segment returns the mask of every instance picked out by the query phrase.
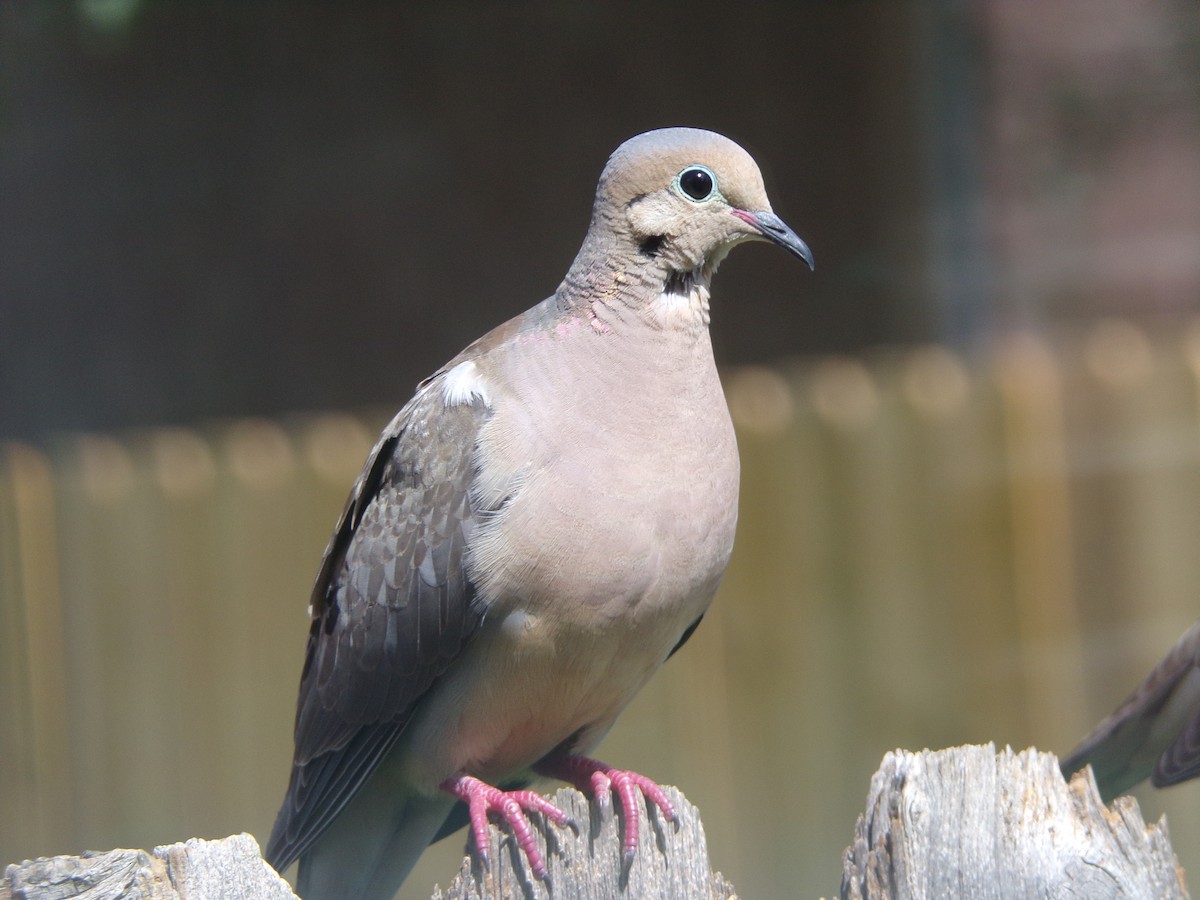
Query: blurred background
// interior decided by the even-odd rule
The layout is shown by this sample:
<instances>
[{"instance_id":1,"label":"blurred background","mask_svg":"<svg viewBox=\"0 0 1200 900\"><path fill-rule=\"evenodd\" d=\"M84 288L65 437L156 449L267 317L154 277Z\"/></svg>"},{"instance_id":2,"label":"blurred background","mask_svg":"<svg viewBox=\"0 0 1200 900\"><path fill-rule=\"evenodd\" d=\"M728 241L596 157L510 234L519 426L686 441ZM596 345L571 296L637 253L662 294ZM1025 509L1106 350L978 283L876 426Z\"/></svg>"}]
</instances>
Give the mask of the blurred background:
<instances>
[{"instance_id":1,"label":"blurred background","mask_svg":"<svg viewBox=\"0 0 1200 900\"><path fill-rule=\"evenodd\" d=\"M553 292L583 236L597 175L612 148L640 130L679 123L716 129L739 141L760 161L775 208L814 248L816 274L771 249L743 248L722 267L714 297L713 333L743 451L743 504L735 560L706 624L619 721L600 755L681 787L703 812L713 860L747 898L836 894L841 858L883 752L986 741L1065 753L1144 676L1200 611L1200 7L1188 0L980 0L647 4L445 2L440 4L9 0L0 6L0 810L0 861L250 831L264 841L285 785L311 578L345 496L379 428L423 377L480 333ZM1136 792L1147 820L1166 812L1182 864L1200 873L1200 785ZM462 837L431 850L403 894L420 899L455 873Z\"/></svg>"}]
</instances>

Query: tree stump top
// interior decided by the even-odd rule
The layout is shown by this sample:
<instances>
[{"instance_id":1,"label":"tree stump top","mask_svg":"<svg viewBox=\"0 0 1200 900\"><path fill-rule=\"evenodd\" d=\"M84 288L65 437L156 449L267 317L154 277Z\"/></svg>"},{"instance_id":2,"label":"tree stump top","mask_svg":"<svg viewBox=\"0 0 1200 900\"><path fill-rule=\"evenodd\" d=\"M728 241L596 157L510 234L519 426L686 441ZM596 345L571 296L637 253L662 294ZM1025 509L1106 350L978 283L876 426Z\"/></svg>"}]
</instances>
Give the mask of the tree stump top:
<instances>
[{"instance_id":1,"label":"tree stump top","mask_svg":"<svg viewBox=\"0 0 1200 900\"><path fill-rule=\"evenodd\" d=\"M871 782L865 814L858 819L852 844L844 854L841 896L852 900L951 897L991 898L1066 897L1175 899L1188 897L1183 875L1169 842L1165 820L1147 827L1133 797L1118 797L1110 810L1102 802L1089 768L1064 782L1056 756L1031 749L1018 753L988 745L916 753L897 751L887 754Z\"/></svg>"}]
</instances>

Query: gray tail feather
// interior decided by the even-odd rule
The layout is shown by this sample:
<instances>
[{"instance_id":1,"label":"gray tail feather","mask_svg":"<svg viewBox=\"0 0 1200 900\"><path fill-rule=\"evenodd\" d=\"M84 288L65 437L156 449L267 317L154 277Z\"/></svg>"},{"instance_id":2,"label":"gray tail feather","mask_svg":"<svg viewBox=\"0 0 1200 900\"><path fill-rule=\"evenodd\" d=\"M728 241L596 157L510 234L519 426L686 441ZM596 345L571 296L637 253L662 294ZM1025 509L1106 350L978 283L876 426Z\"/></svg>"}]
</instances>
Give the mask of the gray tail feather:
<instances>
[{"instance_id":1,"label":"gray tail feather","mask_svg":"<svg viewBox=\"0 0 1200 900\"><path fill-rule=\"evenodd\" d=\"M368 784L342 812L312 848L300 858L295 892L304 900L343 900L354 897L363 900L391 900L425 849L439 831L456 802L452 796L397 795L387 791L372 791Z\"/></svg>"}]
</instances>

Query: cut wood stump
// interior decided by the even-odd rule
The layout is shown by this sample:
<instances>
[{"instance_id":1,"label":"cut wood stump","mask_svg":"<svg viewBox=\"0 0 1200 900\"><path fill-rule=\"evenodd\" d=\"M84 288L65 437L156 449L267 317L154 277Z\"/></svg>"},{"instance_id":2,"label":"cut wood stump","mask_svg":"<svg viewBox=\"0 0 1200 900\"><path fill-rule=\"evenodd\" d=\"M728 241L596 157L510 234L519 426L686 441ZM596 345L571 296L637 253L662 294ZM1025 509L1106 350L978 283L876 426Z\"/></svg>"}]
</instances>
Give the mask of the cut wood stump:
<instances>
[{"instance_id":1,"label":"cut wood stump","mask_svg":"<svg viewBox=\"0 0 1200 900\"><path fill-rule=\"evenodd\" d=\"M989 746L888 754L872 780L866 810L843 857L841 896L845 900L906 900L1042 898L1186 898L1188 894L1163 821L1147 827L1133 798L1123 797L1104 807L1089 769L1064 782L1055 756L1033 750L1018 753ZM577 824L577 831L537 820L532 829L549 871L548 882L535 882L507 829L489 827L491 867L486 871L471 854L447 890L435 889L434 900L736 900L734 889L710 865L698 811L675 788L666 788L679 820L671 824L651 805L642 808L639 851L627 872L621 868L620 813L602 813L579 792L564 787L552 799ZM0 883L0 900L116 900L296 900L286 883L263 861L253 837L243 834L217 841L192 840L147 851L129 850L39 860L8 866Z\"/></svg>"},{"instance_id":2,"label":"cut wood stump","mask_svg":"<svg viewBox=\"0 0 1200 900\"><path fill-rule=\"evenodd\" d=\"M220 840L191 839L185 842L156 847L152 852L124 849L40 859L7 866L0 884L0 900L175 900L297 900L287 883L262 859L258 844L250 834L239 834Z\"/></svg>"},{"instance_id":3,"label":"cut wood stump","mask_svg":"<svg viewBox=\"0 0 1200 900\"><path fill-rule=\"evenodd\" d=\"M620 814L600 815L597 806L573 788L561 788L551 801L576 822L578 833L539 819L533 830L549 871L547 883L534 881L509 832L493 824L489 827L491 866L485 871L473 854L464 859L458 875L446 890L436 889L432 900L545 900L549 898L579 900L737 900L733 887L718 873L712 872L699 811L675 788L666 786L662 788L676 811L676 823L667 822L654 804L643 804L639 821L639 849L628 872L621 872Z\"/></svg>"},{"instance_id":4,"label":"cut wood stump","mask_svg":"<svg viewBox=\"0 0 1200 900\"><path fill-rule=\"evenodd\" d=\"M915 753L897 751L887 754L871 782L865 814L858 819L852 844L843 855L842 900L915 900L927 898L1139 898L1169 900L1188 897L1183 875L1169 841L1165 819L1147 827L1133 797L1119 797L1109 809L1102 802L1089 769L1074 775L1069 784L1062 778L1056 757L1031 749L1018 753L988 745Z\"/></svg>"}]
</instances>

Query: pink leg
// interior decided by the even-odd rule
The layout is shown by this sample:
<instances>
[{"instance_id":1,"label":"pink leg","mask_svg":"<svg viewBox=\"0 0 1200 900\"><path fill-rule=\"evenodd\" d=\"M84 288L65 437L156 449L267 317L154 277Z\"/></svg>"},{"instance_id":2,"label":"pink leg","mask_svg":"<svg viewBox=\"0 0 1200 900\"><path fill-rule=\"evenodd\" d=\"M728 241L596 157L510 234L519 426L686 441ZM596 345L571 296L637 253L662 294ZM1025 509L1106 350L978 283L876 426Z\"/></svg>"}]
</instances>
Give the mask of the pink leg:
<instances>
[{"instance_id":1,"label":"pink leg","mask_svg":"<svg viewBox=\"0 0 1200 900\"><path fill-rule=\"evenodd\" d=\"M622 808L624 823L622 838L623 857L626 864L631 862L637 851L640 820L638 792L656 804L668 821L675 821L675 811L659 785L644 776L631 771L617 769L590 758L576 755L567 755L540 763L534 768L537 773L567 781L584 793L591 793L601 810L606 813L612 806L611 794L615 790Z\"/></svg>"},{"instance_id":2,"label":"pink leg","mask_svg":"<svg viewBox=\"0 0 1200 900\"><path fill-rule=\"evenodd\" d=\"M489 865L488 812L497 812L509 826L517 843L527 860L533 875L537 880L544 880L548 870L536 845L526 811L537 811L560 826L572 825L571 818L532 790L522 790L505 792L469 775L461 774L441 783L440 788L466 802L469 809L470 822L477 852L485 867Z\"/></svg>"}]
</instances>

